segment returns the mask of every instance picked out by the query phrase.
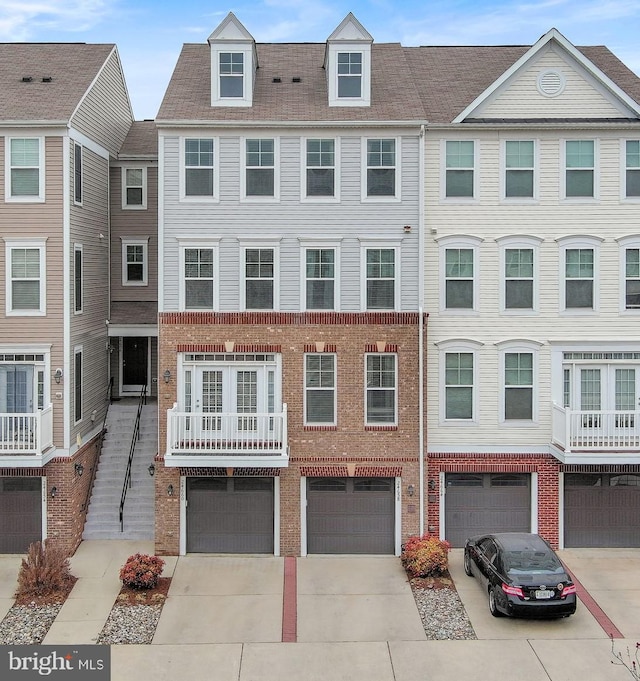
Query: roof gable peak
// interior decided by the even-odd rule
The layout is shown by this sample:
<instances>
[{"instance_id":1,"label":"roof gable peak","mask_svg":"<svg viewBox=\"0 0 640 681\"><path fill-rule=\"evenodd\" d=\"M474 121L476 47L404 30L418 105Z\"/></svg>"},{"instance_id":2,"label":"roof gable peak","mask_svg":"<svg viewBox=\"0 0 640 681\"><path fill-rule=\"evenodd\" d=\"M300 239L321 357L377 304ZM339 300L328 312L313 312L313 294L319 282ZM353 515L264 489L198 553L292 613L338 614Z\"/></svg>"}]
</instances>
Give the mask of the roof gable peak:
<instances>
[{"instance_id":1,"label":"roof gable peak","mask_svg":"<svg viewBox=\"0 0 640 681\"><path fill-rule=\"evenodd\" d=\"M360 41L372 43L374 39L350 11L338 26L327 39L327 42L340 41L345 41L349 42Z\"/></svg>"},{"instance_id":2,"label":"roof gable peak","mask_svg":"<svg viewBox=\"0 0 640 681\"><path fill-rule=\"evenodd\" d=\"M229 12L225 18L212 33L207 40L210 43L219 41L224 42L228 41L233 42L245 41L250 42L255 42L254 38L232 12Z\"/></svg>"}]
</instances>

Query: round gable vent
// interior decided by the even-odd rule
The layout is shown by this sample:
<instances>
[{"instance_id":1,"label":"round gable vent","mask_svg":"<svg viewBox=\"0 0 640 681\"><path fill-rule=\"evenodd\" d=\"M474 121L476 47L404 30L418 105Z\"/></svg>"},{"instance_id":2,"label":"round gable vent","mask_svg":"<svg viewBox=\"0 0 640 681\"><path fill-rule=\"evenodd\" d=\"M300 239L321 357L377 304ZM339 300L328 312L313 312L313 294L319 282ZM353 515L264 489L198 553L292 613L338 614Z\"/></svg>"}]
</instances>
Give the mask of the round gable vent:
<instances>
[{"instance_id":1,"label":"round gable vent","mask_svg":"<svg viewBox=\"0 0 640 681\"><path fill-rule=\"evenodd\" d=\"M565 85L565 78L559 71L551 70L547 70L539 74L537 81L537 90L543 95L549 97L554 97L559 95L564 91Z\"/></svg>"}]
</instances>

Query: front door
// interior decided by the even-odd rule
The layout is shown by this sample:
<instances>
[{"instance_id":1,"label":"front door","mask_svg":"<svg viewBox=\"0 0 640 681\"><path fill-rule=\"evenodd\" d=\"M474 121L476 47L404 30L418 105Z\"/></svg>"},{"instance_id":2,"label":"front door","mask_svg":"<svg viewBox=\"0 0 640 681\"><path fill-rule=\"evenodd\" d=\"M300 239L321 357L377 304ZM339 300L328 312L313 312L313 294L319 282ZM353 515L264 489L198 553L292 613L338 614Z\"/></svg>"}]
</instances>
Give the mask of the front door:
<instances>
[{"instance_id":1,"label":"front door","mask_svg":"<svg viewBox=\"0 0 640 681\"><path fill-rule=\"evenodd\" d=\"M636 412L638 405L640 371L636 367L625 365L588 366L579 369L580 380L579 395L579 410L587 413L582 416L582 427L587 428L599 428L610 434L623 430L635 428Z\"/></svg>"},{"instance_id":2,"label":"front door","mask_svg":"<svg viewBox=\"0 0 640 681\"><path fill-rule=\"evenodd\" d=\"M148 338L144 337L122 337L122 392L140 392L143 386L148 384Z\"/></svg>"}]
</instances>

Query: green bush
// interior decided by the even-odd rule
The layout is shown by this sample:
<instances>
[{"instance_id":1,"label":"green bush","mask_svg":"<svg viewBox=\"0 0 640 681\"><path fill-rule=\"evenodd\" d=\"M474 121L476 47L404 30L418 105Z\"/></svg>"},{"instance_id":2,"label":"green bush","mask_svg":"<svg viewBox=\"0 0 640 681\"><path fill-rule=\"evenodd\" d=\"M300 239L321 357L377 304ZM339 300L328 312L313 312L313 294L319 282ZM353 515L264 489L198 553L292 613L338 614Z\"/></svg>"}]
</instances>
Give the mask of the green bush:
<instances>
[{"instance_id":1,"label":"green bush","mask_svg":"<svg viewBox=\"0 0 640 681\"><path fill-rule=\"evenodd\" d=\"M412 577L425 577L444 574L448 571L448 553L451 548L449 542L430 535L426 534L422 536L416 535L409 537L403 548L401 559L403 566Z\"/></svg>"},{"instance_id":2,"label":"green bush","mask_svg":"<svg viewBox=\"0 0 640 681\"><path fill-rule=\"evenodd\" d=\"M71 574L68 553L47 539L43 542L38 541L29 545L26 558L22 559L18 577L18 586L15 596L19 598L41 596L64 590L69 586L69 582L74 579Z\"/></svg>"},{"instance_id":3,"label":"green bush","mask_svg":"<svg viewBox=\"0 0 640 681\"><path fill-rule=\"evenodd\" d=\"M162 572L165 563L160 557L137 553L128 558L124 566L121 568L119 576L125 586L135 589L150 589L155 587Z\"/></svg>"}]
</instances>

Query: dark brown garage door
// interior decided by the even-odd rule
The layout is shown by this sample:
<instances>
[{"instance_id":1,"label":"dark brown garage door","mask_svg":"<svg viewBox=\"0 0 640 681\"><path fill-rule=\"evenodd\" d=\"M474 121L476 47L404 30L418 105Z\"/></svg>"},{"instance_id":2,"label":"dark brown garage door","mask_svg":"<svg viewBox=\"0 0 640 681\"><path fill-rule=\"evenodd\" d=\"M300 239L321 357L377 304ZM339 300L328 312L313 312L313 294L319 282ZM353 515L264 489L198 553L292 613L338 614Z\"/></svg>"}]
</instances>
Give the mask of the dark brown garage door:
<instances>
[{"instance_id":1,"label":"dark brown garage door","mask_svg":"<svg viewBox=\"0 0 640 681\"><path fill-rule=\"evenodd\" d=\"M273 478L213 478L188 478L187 483L187 552L222 553L274 553L274 491Z\"/></svg>"},{"instance_id":2,"label":"dark brown garage door","mask_svg":"<svg viewBox=\"0 0 640 681\"><path fill-rule=\"evenodd\" d=\"M487 533L516 531L521 532L529 532L531 519L530 476L525 474L468 473L457 474L446 474L445 515L445 537L455 547L463 547L466 539L472 536Z\"/></svg>"},{"instance_id":3,"label":"dark brown garage door","mask_svg":"<svg viewBox=\"0 0 640 681\"><path fill-rule=\"evenodd\" d=\"M394 480L385 478L309 478L307 482L307 552L318 554L394 554Z\"/></svg>"},{"instance_id":4,"label":"dark brown garage door","mask_svg":"<svg viewBox=\"0 0 640 681\"><path fill-rule=\"evenodd\" d=\"M603 473L599 474L564 473L564 547L640 547L640 474Z\"/></svg>"},{"instance_id":5,"label":"dark brown garage door","mask_svg":"<svg viewBox=\"0 0 640 681\"><path fill-rule=\"evenodd\" d=\"M42 540L42 520L41 477L23 477L21 478L0 478L0 553L25 553L30 543Z\"/></svg>"}]
</instances>

